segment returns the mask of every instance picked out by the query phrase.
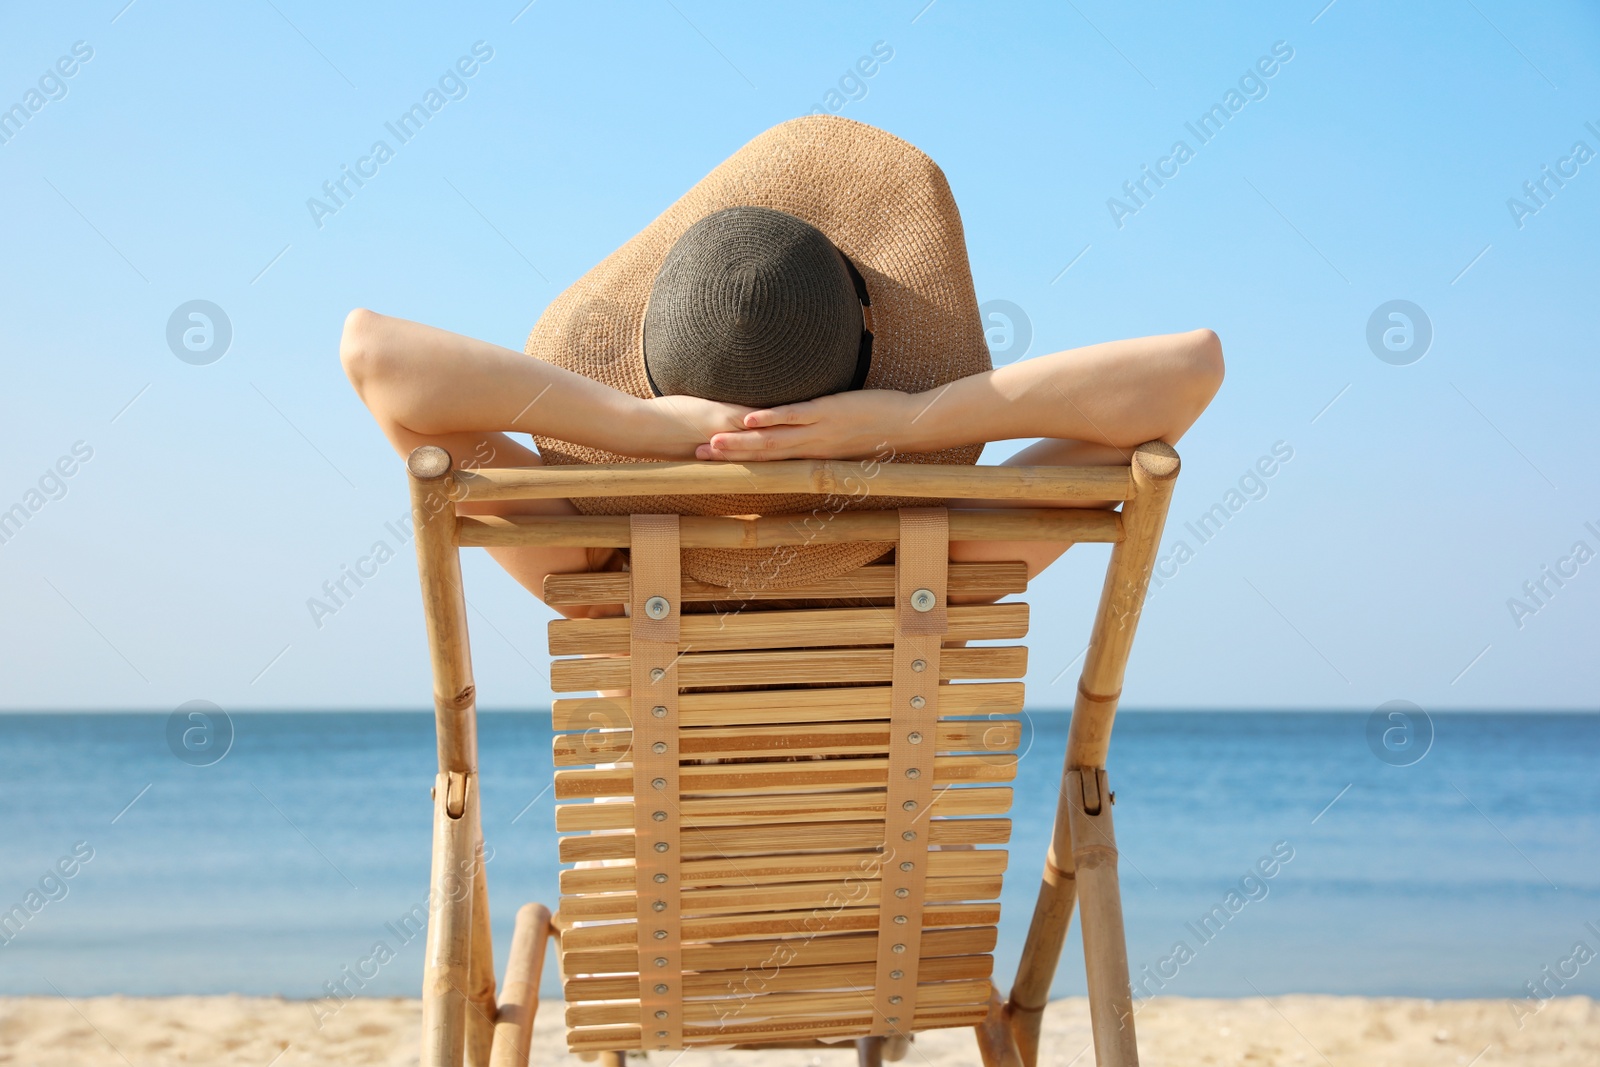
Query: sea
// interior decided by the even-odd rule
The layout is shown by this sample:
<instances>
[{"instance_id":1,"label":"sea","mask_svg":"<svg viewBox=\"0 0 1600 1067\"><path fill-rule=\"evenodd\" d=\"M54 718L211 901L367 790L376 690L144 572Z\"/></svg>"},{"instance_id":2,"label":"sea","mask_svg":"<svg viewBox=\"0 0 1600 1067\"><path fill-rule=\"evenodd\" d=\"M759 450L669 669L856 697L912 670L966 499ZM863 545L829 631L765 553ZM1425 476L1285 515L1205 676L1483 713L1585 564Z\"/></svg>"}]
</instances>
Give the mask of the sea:
<instances>
[{"instance_id":1,"label":"sea","mask_svg":"<svg viewBox=\"0 0 1600 1067\"><path fill-rule=\"evenodd\" d=\"M1122 712L1109 759L1130 962L1136 994L1238 997L1292 992L1524 1000L1556 993L1600 996L1600 714L1437 712ZM253 994L315 999L339 989L371 996L418 996L424 940L403 920L427 901L434 748L432 713L420 712L232 713L196 745L182 733L198 720L161 713L0 714L0 994ZM504 961L516 908L527 901L557 902L549 713L492 712L479 715L482 799L497 961ZM1068 723L1065 712L1029 709L1024 719L996 974L1003 990L1014 973L1056 807ZM1055 983L1055 996L1084 993L1081 946L1074 923ZM553 965L545 971L544 992L559 995Z\"/></svg>"}]
</instances>

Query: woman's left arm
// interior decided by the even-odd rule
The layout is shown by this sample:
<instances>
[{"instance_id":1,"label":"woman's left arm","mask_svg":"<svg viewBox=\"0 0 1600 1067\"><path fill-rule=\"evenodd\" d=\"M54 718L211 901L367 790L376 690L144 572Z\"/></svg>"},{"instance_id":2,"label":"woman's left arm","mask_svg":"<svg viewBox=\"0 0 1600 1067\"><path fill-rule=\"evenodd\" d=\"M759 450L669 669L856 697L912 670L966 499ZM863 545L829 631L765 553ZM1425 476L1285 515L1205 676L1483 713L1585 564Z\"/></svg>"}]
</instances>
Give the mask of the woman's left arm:
<instances>
[{"instance_id":1,"label":"woman's left arm","mask_svg":"<svg viewBox=\"0 0 1600 1067\"><path fill-rule=\"evenodd\" d=\"M1210 329L1110 342L1043 356L962 379L918 395L870 389L752 412L744 418L745 429L718 433L697 450L697 458L740 461L798 458L853 458L883 451L918 452L1003 440L1037 438L1083 442L1122 451L1152 439L1175 443L1201 414L1220 386L1224 372L1221 342Z\"/></svg>"}]
</instances>

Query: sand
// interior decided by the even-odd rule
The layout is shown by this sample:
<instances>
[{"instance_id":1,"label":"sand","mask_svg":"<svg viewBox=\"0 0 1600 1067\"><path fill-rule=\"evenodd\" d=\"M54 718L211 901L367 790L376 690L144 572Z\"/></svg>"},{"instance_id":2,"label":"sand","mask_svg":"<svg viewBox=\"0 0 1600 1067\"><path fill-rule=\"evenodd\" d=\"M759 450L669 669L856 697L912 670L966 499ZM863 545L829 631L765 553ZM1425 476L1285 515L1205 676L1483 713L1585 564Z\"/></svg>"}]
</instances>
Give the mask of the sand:
<instances>
[{"instance_id":1,"label":"sand","mask_svg":"<svg viewBox=\"0 0 1600 1067\"><path fill-rule=\"evenodd\" d=\"M1521 1020L1505 1000L1440 1001L1302 995L1242 1000L1156 998L1144 1004L1138 1018L1142 1060L1149 1067L1180 1064L1285 1065L1461 1067L1600 1065L1600 1008L1586 996L1556 999ZM247 1065L252 1066L416 1064L420 1002L400 999L353 1000L320 1028L306 1002L231 996L144 998L116 996L68 1000L58 997L0 997L0 1064L141 1067L170 1064ZM1040 1067L1091 1067L1086 1001L1068 998L1051 1006ZM682 1057L683 1067L741 1064L763 1067L854 1064L852 1050L782 1051L762 1054L693 1052ZM954 1067L977 1062L970 1030L924 1033L903 1062L911 1067ZM534 1040L534 1064L579 1064L561 1049L559 1004L545 1003ZM675 1055L658 1053L638 1062L666 1067Z\"/></svg>"}]
</instances>

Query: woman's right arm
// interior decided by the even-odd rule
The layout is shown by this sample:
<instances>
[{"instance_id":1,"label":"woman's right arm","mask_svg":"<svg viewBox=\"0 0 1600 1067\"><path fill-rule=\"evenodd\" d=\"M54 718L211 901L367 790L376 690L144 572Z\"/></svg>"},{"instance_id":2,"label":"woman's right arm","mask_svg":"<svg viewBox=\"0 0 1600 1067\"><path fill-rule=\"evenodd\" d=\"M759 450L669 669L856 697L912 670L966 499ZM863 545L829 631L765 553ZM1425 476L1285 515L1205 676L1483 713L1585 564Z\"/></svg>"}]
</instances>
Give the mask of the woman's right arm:
<instances>
[{"instance_id":1,"label":"woman's right arm","mask_svg":"<svg viewBox=\"0 0 1600 1067\"><path fill-rule=\"evenodd\" d=\"M716 432L741 428L745 408L687 397L639 399L583 376L513 350L418 323L357 309L346 318L340 346L341 362L354 388L397 448L401 438L516 432L532 433L639 458L694 458L695 448Z\"/></svg>"},{"instance_id":2,"label":"woman's right arm","mask_svg":"<svg viewBox=\"0 0 1600 1067\"><path fill-rule=\"evenodd\" d=\"M640 399L509 349L412 322L357 309L347 317L340 347L340 358L349 379L400 456L422 445L433 444L448 450L459 467L538 467L542 459L533 449L507 435L511 431L534 433L635 457L693 459L695 448L721 430L738 428L749 409L685 397ZM547 575L605 569L616 550L539 546L489 548L488 553L528 590L541 598ZM566 499L458 502L460 513L474 515L574 515L577 509ZM555 610L571 618L617 614L619 605L559 607Z\"/></svg>"}]
</instances>

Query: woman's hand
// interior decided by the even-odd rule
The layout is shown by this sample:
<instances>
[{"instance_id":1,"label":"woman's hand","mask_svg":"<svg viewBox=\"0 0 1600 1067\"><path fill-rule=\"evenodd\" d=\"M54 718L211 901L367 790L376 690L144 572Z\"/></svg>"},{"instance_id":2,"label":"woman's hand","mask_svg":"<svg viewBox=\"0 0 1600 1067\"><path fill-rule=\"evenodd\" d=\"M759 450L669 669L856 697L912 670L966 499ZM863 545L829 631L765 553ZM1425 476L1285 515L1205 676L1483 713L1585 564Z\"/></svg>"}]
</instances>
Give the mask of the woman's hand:
<instances>
[{"instance_id":1,"label":"woman's hand","mask_svg":"<svg viewBox=\"0 0 1600 1067\"><path fill-rule=\"evenodd\" d=\"M867 457L889 447L899 448L920 414L913 395L887 390L860 390L831 395L808 401L750 412L742 417L742 425L716 433L694 453L698 459L746 462L800 458L830 459Z\"/></svg>"},{"instance_id":2,"label":"woman's hand","mask_svg":"<svg viewBox=\"0 0 1600 1067\"><path fill-rule=\"evenodd\" d=\"M746 418L754 412L753 408L683 395L674 395L640 400L646 416L642 422L645 431L639 435L639 448L626 453L645 458L692 459L718 433L742 429Z\"/></svg>"}]
</instances>

